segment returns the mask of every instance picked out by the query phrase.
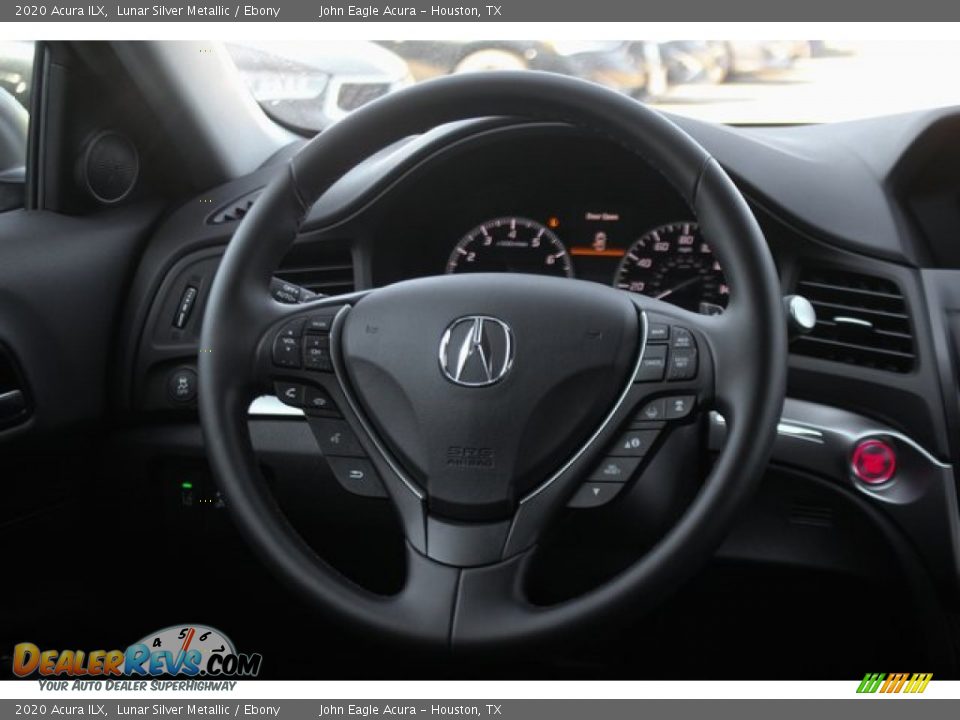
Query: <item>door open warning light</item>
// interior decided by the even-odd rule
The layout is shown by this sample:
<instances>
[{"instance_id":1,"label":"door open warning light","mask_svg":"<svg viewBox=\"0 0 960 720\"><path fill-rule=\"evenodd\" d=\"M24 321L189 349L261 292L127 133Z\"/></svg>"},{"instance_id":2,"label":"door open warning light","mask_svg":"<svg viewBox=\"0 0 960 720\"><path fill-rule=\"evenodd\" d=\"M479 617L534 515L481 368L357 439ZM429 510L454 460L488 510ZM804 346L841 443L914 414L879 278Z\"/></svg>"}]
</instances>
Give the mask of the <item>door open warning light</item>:
<instances>
[{"instance_id":1,"label":"door open warning light","mask_svg":"<svg viewBox=\"0 0 960 720\"><path fill-rule=\"evenodd\" d=\"M896 455L894 450L888 443L875 439L868 439L858 443L853 453L852 460L852 470L856 478L867 484L875 485L884 483L892 479L896 471Z\"/></svg>"}]
</instances>

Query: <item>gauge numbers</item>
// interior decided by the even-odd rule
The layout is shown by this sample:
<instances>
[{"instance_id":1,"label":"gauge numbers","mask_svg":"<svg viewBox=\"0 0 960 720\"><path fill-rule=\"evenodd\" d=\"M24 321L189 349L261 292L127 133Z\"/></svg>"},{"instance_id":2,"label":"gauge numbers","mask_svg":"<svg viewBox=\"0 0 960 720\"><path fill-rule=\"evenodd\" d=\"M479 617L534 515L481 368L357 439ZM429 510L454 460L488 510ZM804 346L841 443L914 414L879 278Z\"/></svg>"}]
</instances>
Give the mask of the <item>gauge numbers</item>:
<instances>
[{"instance_id":1,"label":"gauge numbers","mask_svg":"<svg viewBox=\"0 0 960 720\"><path fill-rule=\"evenodd\" d=\"M729 288L719 263L714 257L711 248L704 240L697 224L693 222L678 222L662 225L646 232L627 250L614 278L614 287L647 295L704 314L718 314L726 307L729 295Z\"/></svg>"},{"instance_id":2,"label":"gauge numbers","mask_svg":"<svg viewBox=\"0 0 960 720\"><path fill-rule=\"evenodd\" d=\"M506 272L539 274L573 278L572 264L566 248L552 231L541 223L522 217L502 217L487 221L471 230L457 243L449 257L446 268L446 273L483 272Z\"/></svg>"}]
</instances>

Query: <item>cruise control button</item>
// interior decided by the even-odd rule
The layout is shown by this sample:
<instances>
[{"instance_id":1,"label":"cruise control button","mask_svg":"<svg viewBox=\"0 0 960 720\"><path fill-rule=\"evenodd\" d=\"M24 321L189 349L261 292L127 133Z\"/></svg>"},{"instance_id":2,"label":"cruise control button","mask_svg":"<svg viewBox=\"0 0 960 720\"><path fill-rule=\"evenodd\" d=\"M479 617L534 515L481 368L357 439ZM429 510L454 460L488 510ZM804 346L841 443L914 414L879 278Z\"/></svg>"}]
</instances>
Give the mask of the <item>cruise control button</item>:
<instances>
[{"instance_id":1,"label":"cruise control button","mask_svg":"<svg viewBox=\"0 0 960 720\"><path fill-rule=\"evenodd\" d=\"M622 483L628 481L640 463L641 458L637 457L606 457L591 474L588 479L590 482L617 482Z\"/></svg>"},{"instance_id":2,"label":"cruise control button","mask_svg":"<svg viewBox=\"0 0 960 720\"><path fill-rule=\"evenodd\" d=\"M665 416L665 411L664 400L662 398L651 401L644 405L634 419L640 421L654 422L663 420Z\"/></svg>"},{"instance_id":3,"label":"cruise control button","mask_svg":"<svg viewBox=\"0 0 960 720\"><path fill-rule=\"evenodd\" d=\"M306 332L326 334L330 332L336 312L325 312L310 315L307 319Z\"/></svg>"},{"instance_id":4,"label":"cruise control button","mask_svg":"<svg viewBox=\"0 0 960 720\"><path fill-rule=\"evenodd\" d=\"M659 430L630 430L622 435L610 450L610 455L620 457L634 457L641 458L647 453L659 434Z\"/></svg>"},{"instance_id":5,"label":"cruise control button","mask_svg":"<svg viewBox=\"0 0 960 720\"><path fill-rule=\"evenodd\" d=\"M273 361L275 365L280 367L297 368L301 368L301 343L299 339L289 337L285 337L281 335L275 339L273 349Z\"/></svg>"},{"instance_id":6,"label":"cruise control button","mask_svg":"<svg viewBox=\"0 0 960 720\"><path fill-rule=\"evenodd\" d=\"M308 386L305 391L304 402L304 407L308 410L314 412L322 412L326 413L337 414L337 409L331 398L325 390Z\"/></svg>"},{"instance_id":7,"label":"cruise control button","mask_svg":"<svg viewBox=\"0 0 960 720\"><path fill-rule=\"evenodd\" d=\"M612 500L619 492L623 488L623 483L600 482L588 482L581 486L568 503L568 507L575 508L590 508L602 506Z\"/></svg>"},{"instance_id":8,"label":"cruise control button","mask_svg":"<svg viewBox=\"0 0 960 720\"><path fill-rule=\"evenodd\" d=\"M324 419L311 419L310 424L314 431L322 453L326 456L355 457L365 457L365 454L358 440L346 422L342 420Z\"/></svg>"},{"instance_id":9,"label":"cruise control button","mask_svg":"<svg viewBox=\"0 0 960 720\"><path fill-rule=\"evenodd\" d=\"M692 333L685 328L679 327L673 327L671 346L676 349L691 349L696 348L696 346Z\"/></svg>"},{"instance_id":10,"label":"cruise control button","mask_svg":"<svg viewBox=\"0 0 960 720\"><path fill-rule=\"evenodd\" d=\"M683 418L690 414L695 402L695 397L689 395L667 398L665 402L666 419L678 419Z\"/></svg>"},{"instance_id":11,"label":"cruise control button","mask_svg":"<svg viewBox=\"0 0 960 720\"><path fill-rule=\"evenodd\" d=\"M328 462L335 477L344 489L354 494L369 497L388 497L372 464L369 460L361 458L337 457L329 457Z\"/></svg>"},{"instance_id":12,"label":"cruise control button","mask_svg":"<svg viewBox=\"0 0 960 720\"><path fill-rule=\"evenodd\" d=\"M694 349L672 349L670 353L668 370L667 375L668 380L689 380L694 378L697 373L697 351Z\"/></svg>"},{"instance_id":13,"label":"cruise control button","mask_svg":"<svg viewBox=\"0 0 960 720\"><path fill-rule=\"evenodd\" d=\"M647 338L649 342L664 342L668 340L670 336L670 326L665 323L650 323Z\"/></svg>"},{"instance_id":14,"label":"cruise control button","mask_svg":"<svg viewBox=\"0 0 960 720\"><path fill-rule=\"evenodd\" d=\"M308 335L304 340L304 367L308 369L324 371L332 371L333 369L330 353L330 342L328 338Z\"/></svg>"},{"instance_id":15,"label":"cruise control button","mask_svg":"<svg viewBox=\"0 0 960 720\"><path fill-rule=\"evenodd\" d=\"M635 378L635 382L646 382L663 380L666 366L667 346L648 346L645 351Z\"/></svg>"},{"instance_id":16,"label":"cruise control button","mask_svg":"<svg viewBox=\"0 0 960 720\"><path fill-rule=\"evenodd\" d=\"M275 391L276 397L286 404L301 408L304 402L304 386L295 383L275 382Z\"/></svg>"}]
</instances>

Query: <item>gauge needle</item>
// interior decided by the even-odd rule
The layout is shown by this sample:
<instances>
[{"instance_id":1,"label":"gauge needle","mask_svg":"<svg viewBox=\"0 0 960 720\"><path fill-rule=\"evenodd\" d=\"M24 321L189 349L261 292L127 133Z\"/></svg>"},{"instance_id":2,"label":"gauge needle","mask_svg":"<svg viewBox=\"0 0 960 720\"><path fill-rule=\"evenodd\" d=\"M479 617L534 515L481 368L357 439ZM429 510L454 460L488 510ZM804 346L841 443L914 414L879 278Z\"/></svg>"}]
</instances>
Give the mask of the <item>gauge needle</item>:
<instances>
[{"instance_id":1,"label":"gauge needle","mask_svg":"<svg viewBox=\"0 0 960 720\"><path fill-rule=\"evenodd\" d=\"M698 277L694 277L660 293L654 296L654 299L662 299L685 287L701 281L702 278Z\"/></svg>"}]
</instances>

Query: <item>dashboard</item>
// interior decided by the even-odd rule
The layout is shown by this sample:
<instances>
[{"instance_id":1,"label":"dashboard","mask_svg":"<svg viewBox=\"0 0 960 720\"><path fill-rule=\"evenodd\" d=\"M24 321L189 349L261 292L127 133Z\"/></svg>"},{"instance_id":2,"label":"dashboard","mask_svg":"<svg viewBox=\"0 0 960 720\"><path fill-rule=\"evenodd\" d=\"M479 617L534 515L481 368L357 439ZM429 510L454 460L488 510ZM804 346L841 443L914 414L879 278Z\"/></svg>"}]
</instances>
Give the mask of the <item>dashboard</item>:
<instances>
[{"instance_id":1,"label":"dashboard","mask_svg":"<svg viewBox=\"0 0 960 720\"><path fill-rule=\"evenodd\" d=\"M812 298L822 321L811 336L790 343L788 398L774 461L777 466L851 485L842 470L849 461L849 441L863 434L887 438L899 451L905 476L888 487L850 489L883 507L922 552L940 582L960 596L960 548L952 544L958 518L942 509L953 506L957 397L949 328L960 305L956 270L949 265L923 266L924 246L917 238L891 237L885 221L907 205L886 203L884 213L867 212L877 201L870 175L848 178L860 165L816 159L822 148L843 141L844 128L752 130L696 125L687 129L720 159L743 191L772 251L784 295L798 292ZM547 273L648 294L702 313L719 313L739 289L728 287L711 251L709 229L700 227L679 193L642 158L600 137L561 125L500 119L445 127L399 144L355 168L329 189L306 216L296 243L275 274L284 282L328 295L375 288L418 277L477 271ZM162 223L141 258L126 322L136 329L124 349L118 405L134 417L191 417L196 405L171 395L171 383L185 375L191 383L207 291L235 223L217 221L232 207L248 207L276 171L267 167L205 194L203 204L188 202ZM274 402L250 410L264 424L291 417ZM194 297L192 315L178 328L179 309L185 297ZM789 552L805 554L809 548L801 541ZM709 430L720 443L724 426Z\"/></svg>"}]
</instances>

